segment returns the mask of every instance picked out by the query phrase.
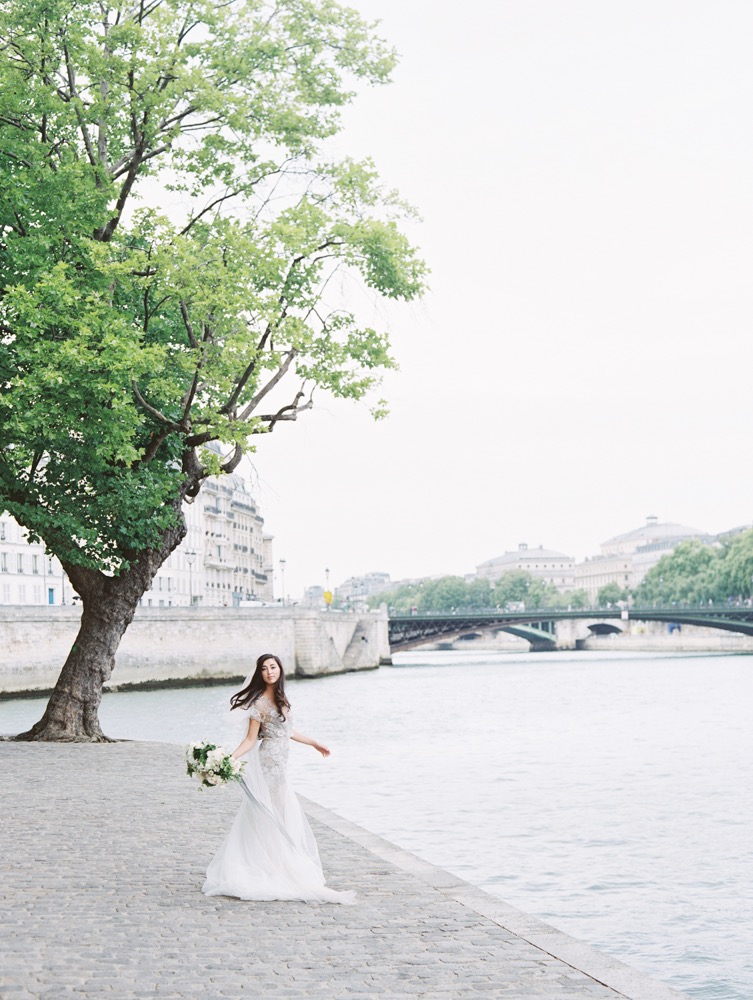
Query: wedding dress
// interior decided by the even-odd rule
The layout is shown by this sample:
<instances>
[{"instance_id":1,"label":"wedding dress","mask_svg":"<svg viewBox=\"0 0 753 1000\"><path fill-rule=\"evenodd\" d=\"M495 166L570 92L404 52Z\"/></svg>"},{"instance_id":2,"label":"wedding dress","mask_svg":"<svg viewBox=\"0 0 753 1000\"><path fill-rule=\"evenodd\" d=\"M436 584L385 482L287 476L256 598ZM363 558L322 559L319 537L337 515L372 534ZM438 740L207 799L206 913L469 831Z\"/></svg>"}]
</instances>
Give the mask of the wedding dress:
<instances>
[{"instance_id":1,"label":"wedding dress","mask_svg":"<svg viewBox=\"0 0 753 1000\"><path fill-rule=\"evenodd\" d=\"M287 781L287 761L293 727L290 710L282 717L270 701L262 695L249 709L237 710L231 714L260 721L259 739L246 757L246 767L240 783L244 798L229 832L209 865L202 891L207 895L225 895L247 900L293 900L355 903L355 893L335 891L326 886L315 838L295 793Z\"/></svg>"}]
</instances>

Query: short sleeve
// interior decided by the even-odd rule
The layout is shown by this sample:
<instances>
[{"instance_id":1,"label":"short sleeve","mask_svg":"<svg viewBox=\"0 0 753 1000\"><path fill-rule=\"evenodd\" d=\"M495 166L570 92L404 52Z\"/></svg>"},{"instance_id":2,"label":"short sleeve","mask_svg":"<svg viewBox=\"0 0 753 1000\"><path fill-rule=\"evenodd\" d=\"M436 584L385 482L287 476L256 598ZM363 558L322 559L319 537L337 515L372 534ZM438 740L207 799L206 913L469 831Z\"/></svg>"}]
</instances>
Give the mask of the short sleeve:
<instances>
[{"instance_id":1,"label":"short sleeve","mask_svg":"<svg viewBox=\"0 0 753 1000\"><path fill-rule=\"evenodd\" d=\"M239 708L234 711L235 715L242 717L247 720L253 719L260 722L262 721L262 716L260 711L256 704L253 704L246 708Z\"/></svg>"}]
</instances>

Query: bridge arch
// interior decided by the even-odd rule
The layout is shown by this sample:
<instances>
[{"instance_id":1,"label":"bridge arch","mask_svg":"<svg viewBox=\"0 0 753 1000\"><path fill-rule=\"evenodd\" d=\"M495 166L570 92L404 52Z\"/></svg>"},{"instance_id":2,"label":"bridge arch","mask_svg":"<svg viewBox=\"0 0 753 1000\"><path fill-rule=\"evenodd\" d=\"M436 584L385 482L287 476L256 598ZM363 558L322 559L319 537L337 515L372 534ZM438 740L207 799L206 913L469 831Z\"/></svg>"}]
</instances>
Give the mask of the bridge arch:
<instances>
[{"instance_id":1,"label":"bridge arch","mask_svg":"<svg viewBox=\"0 0 753 1000\"><path fill-rule=\"evenodd\" d=\"M586 626L593 636L599 636L621 634L623 633L623 629L616 625L609 622L595 622Z\"/></svg>"},{"instance_id":2,"label":"bridge arch","mask_svg":"<svg viewBox=\"0 0 753 1000\"><path fill-rule=\"evenodd\" d=\"M389 619L389 639L392 650L405 649L479 630L503 630L532 641L532 648L556 648L556 622L578 621L585 625L605 624L627 619L648 622L653 621L719 629L753 636L753 607L736 608L672 607L635 607L627 610L618 608L598 609L543 609L509 612L496 609L448 614L391 615ZM624 626L612 625L611 632L622 631Z\"/></svg>"}]
</instances>

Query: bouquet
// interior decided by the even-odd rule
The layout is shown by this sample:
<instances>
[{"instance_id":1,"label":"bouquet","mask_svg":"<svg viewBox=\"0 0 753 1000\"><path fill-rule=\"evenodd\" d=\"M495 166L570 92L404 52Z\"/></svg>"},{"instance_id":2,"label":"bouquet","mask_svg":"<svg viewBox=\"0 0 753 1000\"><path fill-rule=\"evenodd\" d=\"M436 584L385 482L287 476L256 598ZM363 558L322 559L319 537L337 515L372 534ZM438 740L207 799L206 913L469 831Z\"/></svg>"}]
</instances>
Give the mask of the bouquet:
<instances>
[{"instance_id":1,"label":"bouquet","mask_svg":"<svg viewBox=\"0 0 753 1000\"><path fill-rule=\"evenodd\" d=\"M188 777L197 777L200 783L200 788L214 786L227 783L234 780L240 780L245 766L245 762L235 760L227 750L210 742L205 740L191 743L185 750L185 756Z\"/></svg>"}]
</instances>

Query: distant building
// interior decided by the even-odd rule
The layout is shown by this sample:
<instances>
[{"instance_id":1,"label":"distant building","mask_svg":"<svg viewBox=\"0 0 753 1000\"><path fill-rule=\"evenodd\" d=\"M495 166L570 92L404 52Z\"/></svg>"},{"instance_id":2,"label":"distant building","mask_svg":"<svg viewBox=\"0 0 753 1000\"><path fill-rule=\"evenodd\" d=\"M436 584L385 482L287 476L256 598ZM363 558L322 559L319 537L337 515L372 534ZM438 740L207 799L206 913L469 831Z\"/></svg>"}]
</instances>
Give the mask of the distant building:
<instances>
[{"instance_id":1,"label":"distant building","mask_svg":"<svg viewBox=\"0 0 753 1000\"><path fill-rule=\"evenodd\" d=\"M753 524L744 524L746 525L737 526L731 529L721 532L716 537L717 542L728 542L734 539L735 537L745 533L753 529Z\"/></svg>"},{"instance_id":2,"label":"distant building","mask_svg":"<svg viewBox=\"0 0 753 1000\"><path fill-rule=\"evenodd\" d=\"M496 581L506 573L517 570L523 570L564 592L573 589L575 559L567 554L541 547L529 548L526 543L521 543L516 551L507 551L502 555L486 561L476 567L476 576Z\"/></svg>"},{"instance_id":3,"label":"distant building","mask_svg":"<svg viewBox=\"0 0 753 1000\"><path fill-rule=\"evenodd\" d=\"M187 528L186 538L159 569L149 590L142 597L141 604L145 606L239 606L243 601L273 601L272 537L263 531L264 522L242 476L234 474L206 479L199 494L192 503L183 505Z\"/></svg>"},{"instance_id":4,"label":"distant building","mask_svg":"<svg viewBox=\"0 0 753 1000\"><path fill-rule=\"evenodd\" d=\"M181 606L237 606L246 601L273 601L272 536L264 532L264 521L242 477L230 475L207 480L193 502L184 504L187 532L185 539L160 568L140 603L144 606L162 607ZM54 605L71 604L78 598L57 559L46 554L43 543L29 543L25 530L6 512L0 515L0 605Z\"/></svg>"},{"instance_id":5,"label":"distant building","mask_svg":"<svg viewBox=\"0 0 753 1000\"><path fill-rule=\"evenodd\" d=\"M632 572L632 554L618 554L608 555L600 554L587 559L582 563L576 565L574 571L574 589L587 591L591 603L596 603L599 590L609 584L615 584L621 589L627 589L631 588Z\"/></svg>"},{"instance_id":6,"label":"distant building","mask_svg":"<svg viewBox=\"0 0 753 1000\"><path fill-rule=\"evenodd\" d=\"M602 552L575 566L575 589L585 589L594 602L601 587L613 583L624 589L636 589L652 567L656 565L663 556L669 553L681 542L695 538L709 545L715 541L715 537L697 529L670 522L660 522L656 516L648 516L645 525L609 539L600 546Z\"/></svg>"},{"instance_id":7,"label":"distant building","mask_svg":"<svg viewBox=\"0 0 753 1000\"><path fill-rule=\"evenodd\" d=\"M57 558L46 553L44 543L29 543L26 530L7 513L0 511L0 605L44 605L57 606L72 603L74 592L68 579Z\"/></svg>"},{"instance_id":8,"label":"distant building","mask_svg":"<svg viewBox=\"0 0 753 1000\"><path fill-rule=\"evenodd\" d=\"M350 605L365 605L371 596L384 592L392 588L390 577L389 573L379 572L371 572L361 576L353 576L335 588L333 595L333 607L340 607L345 604Z\"/></svg>"},{"instance_id":9,"label":"distant building","mask_svg":"<svg viewBox=\"0 0 753 1000\"><path fill-rule=\"evenodd\" d=\"M302 602L302 606L306 607L322 609L326 607L325 594L325 588L320 585L313 585L305 589Z\"/></svg>"}]
</instances>

